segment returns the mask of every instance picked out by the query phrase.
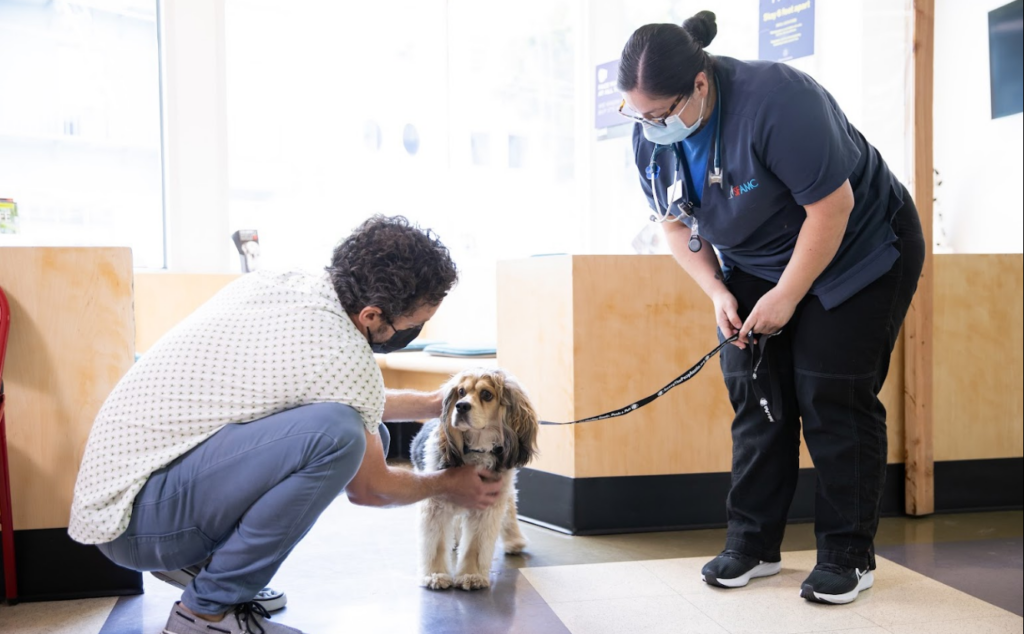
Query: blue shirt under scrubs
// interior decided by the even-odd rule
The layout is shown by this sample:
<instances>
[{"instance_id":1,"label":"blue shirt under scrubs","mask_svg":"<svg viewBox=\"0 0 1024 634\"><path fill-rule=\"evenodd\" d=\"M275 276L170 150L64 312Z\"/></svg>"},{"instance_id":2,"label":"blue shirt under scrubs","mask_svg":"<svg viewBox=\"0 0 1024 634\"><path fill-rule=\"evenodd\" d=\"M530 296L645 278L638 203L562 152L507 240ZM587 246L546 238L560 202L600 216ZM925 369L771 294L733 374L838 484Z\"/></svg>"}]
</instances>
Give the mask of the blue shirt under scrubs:
<instances>
[{"instance_id":1,"label":"blue shirt under scrubs","mask_svg":"<svg viewBox=\"0 0 1024 634\"><path fill-rule=\"evenodd\" d=\"M717 128L719 109L716 104L712 114L702 129L689 137L679 144L681 151L685 154L690 179L689 183L693 185L690 198L699 206L703 194L704 176L709 168L708 161L714 138L714 132Z\"/></svg>"},{"instance_id":2,"label":"blue shirt under scrubs","mask_svg":"<svg viewBox=\"0 0 1024 634\"><path fill-rule=\"evenodd\" d=\"M785 64L759 61L747 62L716 56L714 60L719 96L714 115L721 117L720 159L723 177L722 186L707 184L708 154L714 151L714 126L709 122L698 134L708 133L709 143L700 168L686 157L698 191L689 191L675 151L665 149L656 156L660 169L656 188L662 208L676 180L682 178L682 197L671 206L672 214L681 214L676 204L689 199L695 206L693 214L699 221L699 235L717 248L727 273L732 267L777 283L791 258L806 213L803 206L820 201L850 179L855 201L844 237L834 258L810 289L826 309L834 308L887 272L899 256L891 220L903 204L903 189L878 152L846 118L832 96L809 76ZM655 145L645 139L639 122L633 130L633 148L642 188L654 208L650 181L645 176Z\"/></svg>"}]
</instances>

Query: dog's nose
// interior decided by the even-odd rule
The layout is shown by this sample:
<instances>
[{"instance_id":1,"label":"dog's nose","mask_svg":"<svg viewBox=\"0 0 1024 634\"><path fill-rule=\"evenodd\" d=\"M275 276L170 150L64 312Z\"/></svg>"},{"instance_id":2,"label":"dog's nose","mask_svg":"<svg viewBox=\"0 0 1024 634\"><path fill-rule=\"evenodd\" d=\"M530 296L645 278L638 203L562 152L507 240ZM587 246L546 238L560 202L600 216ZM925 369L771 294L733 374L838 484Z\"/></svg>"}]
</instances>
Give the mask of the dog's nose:
<instances>
[{"instance_id":1,"label":"dog's nose","mask_svg":"<svg viewBox=\"0 0 1024 634\"><path fill-rule=\"evenodd\" d=\"M471 408L471 404L467 402L456 402L456 408L459 413L463 413L468 412Z\"/></svg>"}]
</instances>

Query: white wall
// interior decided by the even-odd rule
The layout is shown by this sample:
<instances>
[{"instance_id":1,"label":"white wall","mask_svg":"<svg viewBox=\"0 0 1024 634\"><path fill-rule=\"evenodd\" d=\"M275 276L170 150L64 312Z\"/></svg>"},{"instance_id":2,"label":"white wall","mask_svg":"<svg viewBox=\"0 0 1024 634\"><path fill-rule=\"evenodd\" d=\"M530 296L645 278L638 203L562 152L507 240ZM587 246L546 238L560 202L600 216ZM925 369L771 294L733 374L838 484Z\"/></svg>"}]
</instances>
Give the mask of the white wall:
<instances>
[{"instance_id":1,"label":"white wall","mask_svg":"<svg viewBox=\"0 0 1024 634\"><path fill-rule=\"evenodd\" d=\"M942 216L942 224L936 217L935 236L941 238L940 226L945 232L949 250L959 253L1021 253L1024 245L1024 198L1022 155L1024 151L1024 116L1019 114L991 120L988 30L988 12L1005 4L1008 0L935 0L934 165L939 172L943 184L936 188L937 210Z\"/></svg>"}]
</instances>

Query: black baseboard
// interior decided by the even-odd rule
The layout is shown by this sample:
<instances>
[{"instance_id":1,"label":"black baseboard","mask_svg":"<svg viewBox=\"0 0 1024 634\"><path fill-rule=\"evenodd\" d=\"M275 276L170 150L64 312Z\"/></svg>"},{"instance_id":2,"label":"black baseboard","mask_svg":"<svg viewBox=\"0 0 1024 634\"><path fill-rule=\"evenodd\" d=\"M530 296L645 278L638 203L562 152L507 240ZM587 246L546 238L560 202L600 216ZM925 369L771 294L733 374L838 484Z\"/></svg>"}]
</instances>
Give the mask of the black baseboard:
<instances>
[{"instance_id":1,"label":"black baseboard","mask_svg":"<svg viewBox=\"0 0 1024 634\"><path fill-rule=\"evenodd\" d=\"M576 535L589 535L724 527L726 523L725 501L731 478L730 473L588 478L575 479L526 468L519 472L519 514L525 518ZM941 462L935 463L936 512L1011 509L1022 509L1022 469L1024 458ZM802 468L789 514L790 522L812 521L814 515L815 471ZM905 507L903 464L889 464L881 507L882 516L902 515Z\"/></svg>"},{"instance_id":2,"label":"black baseboard","mask_svg":"<svg viewBox=\"0 0 1024 634\"><path fill-rule=\"evenodd\" d=\"M935 462L934 475L935 503L936 511L953 512L1020 509L1024 507L1024 458L1006 458L998 459L950 461Z\"/></svg>"},{"instance_id":3,"label":"black baseboard","mask_svg":"<svg viewBox=\"0 0 1024 634\"><path fill-rule=\"evenodd\" d=\"M69 537L66 529L15 530L15 556L17 567L18 600L26 601L60 600L141 594L143 589L141 573L119 567L104 556L95 546L79 544ZM4 592L4 580L0 574L0 598Z\"/></svg>"}]
</instances>

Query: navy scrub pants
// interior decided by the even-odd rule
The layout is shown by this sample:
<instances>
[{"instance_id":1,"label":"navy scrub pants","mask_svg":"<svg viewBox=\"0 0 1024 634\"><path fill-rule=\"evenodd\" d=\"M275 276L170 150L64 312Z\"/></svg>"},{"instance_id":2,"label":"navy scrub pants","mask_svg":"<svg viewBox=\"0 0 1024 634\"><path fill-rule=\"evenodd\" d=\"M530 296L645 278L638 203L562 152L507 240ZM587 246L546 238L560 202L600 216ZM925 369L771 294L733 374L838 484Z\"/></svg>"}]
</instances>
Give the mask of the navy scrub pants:
<instances>
[{"instance_id":1,"label":"navy scrub pants","mask_svg":"<svg viewBox=\"0 0 1024 634\"><path fill-rule=\"evenodd\" d=\"M839 306L827 311L816 297L809 295L800 303L790 323L765 345L765 357L759 370L761 387L767 378L771 389L762 389L777 416L769 423L754 387L752 375L752 346L744 350L728 345L722 352L721 365L734 411L732 485L727 501L728 526L726 547L766 561L779 561L786 520L797 482L801 425L816 472L815 529L819 562L863 569L875 567L873 541L877 528L887 460L886 411L877 396L887 375L892 351L922 271L925 247L918 213L908 193L905 204L892 221L900 255L890 271ZM738 301L740 317L744 317L774 284L733 269L725 283Z\"/></svg>"},{"instance_id":2,"label":"navy scrub pants","mask_svg":"<svg viewBox=\"0 0 1024 634\"><path fill-rule=\"evenodd\" d=\"M269 582L282 563L331 502L343 491L360 467L366 446L363 420L355 410L342 404L326 403L299 407L248 423L227 425L200 445L153 474L136 497L128 530L112 542L98 545L102 553L120 566L140 571L173 570L209 561L186 589L181 600L190 610L202 614L220 614L236 604L251 601ZM379 426L386 456L389 437L385 425Z\"/></svg>"}]
</instances>

